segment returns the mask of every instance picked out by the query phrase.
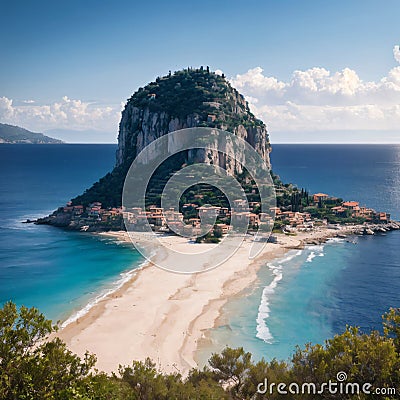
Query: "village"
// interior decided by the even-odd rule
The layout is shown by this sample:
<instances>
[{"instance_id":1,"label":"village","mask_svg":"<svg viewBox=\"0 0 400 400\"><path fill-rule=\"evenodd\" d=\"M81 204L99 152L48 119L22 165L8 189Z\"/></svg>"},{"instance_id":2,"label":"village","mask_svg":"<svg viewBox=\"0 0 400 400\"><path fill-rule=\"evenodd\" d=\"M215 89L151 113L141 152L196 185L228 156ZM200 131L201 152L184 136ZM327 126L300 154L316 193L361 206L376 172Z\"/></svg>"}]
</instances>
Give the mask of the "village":
<instances>
[{"instance_id":1,"label":"village","mask_svg":"<svg viewBox=\"0 0 400 400\"><path fill-rule=\"evenodd\" d=\"M250 233L257 230L279 232L294 234L313 230L317 226L325 226L335 224L386 224L390 222L390 213L376 211L361 205L356 201L344 201L323 193L317 193L310 196L309 205L300 211L293 211L291 206L272 207L266 212L260 212L261 205L258 201L234 200L232 208L202 204L202 195L196 195L195 202L181 204L181 211L171 208L166 210L156 205L150 205L146 209L136 208L126 210L121 207L109 208L102 208L101 202L93 202L87 206L79 205L74 205L70 202L65 206L60 208L48 218L53 218L53 225L63 226L69 229L84 231L101 231L125 229L124 222L129 225L129 229L138 230L143 230L145 225L150 226L153 231L163 233L174 233L179 227L183 233L197 235L201 230L201 226L204 221L211 221L214 226L214 234L219 237L232 229L231 221L246 223L247 228Z\"/></svg>"}]
</instances>

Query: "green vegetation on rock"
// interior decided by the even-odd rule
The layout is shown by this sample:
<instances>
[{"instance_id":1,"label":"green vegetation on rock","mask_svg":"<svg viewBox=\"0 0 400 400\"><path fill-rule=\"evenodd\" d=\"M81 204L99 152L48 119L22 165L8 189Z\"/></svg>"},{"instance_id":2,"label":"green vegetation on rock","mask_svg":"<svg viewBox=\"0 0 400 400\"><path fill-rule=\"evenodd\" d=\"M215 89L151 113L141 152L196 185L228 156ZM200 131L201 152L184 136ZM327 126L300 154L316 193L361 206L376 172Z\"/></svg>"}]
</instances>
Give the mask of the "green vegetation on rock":
<instances>
[{"instance_id":1,"label":"green vegetation on rock","mask_svg":"<svg viewBox=\"0 0 400 400\"><path fill-rule=\"evenodd\" d=\"M219 127L232 132L239 124L251 126L264 126L263 122L254 117L243 97L236 89L232 88L228 81L222 76L203 68L196 69L189 68L158 78L153 82L140 89L128 99L128 104L138 108L148 108L150 112L164 112L175 118L183 118L194 113L199 116L199 126ZM212 121L206 121L209 114L215 115L216 119Z\"/></svg>"},{"instance_id":2,"label":"green vegetation on rock","mask_svg":"<svg viewBox=\"0 0 400 400\"><path fill-rule=\"evenodd\" d=\"M270 147L268 135L265 125L252 114L247 103L242 95L223 77L202 67L197 69L188 68L159 78L134 93L128 101L123 111L119 129L118 145L116 166L113 171L102 178L84 193L72 200L73 204L81 204L86 205L99 200L106 207L115 207L121 205L122 190L126 174L133 160L148 143L172 131L192 127L205 127L216 128L236 133L241 129L241 135L258 151L268 164ZM173 165L168 165L168 170L164 168L161 175L165 177L171 171L180 169L183 163L187 161L184 155L173 159Z\"/></svg>"}]
</instances>

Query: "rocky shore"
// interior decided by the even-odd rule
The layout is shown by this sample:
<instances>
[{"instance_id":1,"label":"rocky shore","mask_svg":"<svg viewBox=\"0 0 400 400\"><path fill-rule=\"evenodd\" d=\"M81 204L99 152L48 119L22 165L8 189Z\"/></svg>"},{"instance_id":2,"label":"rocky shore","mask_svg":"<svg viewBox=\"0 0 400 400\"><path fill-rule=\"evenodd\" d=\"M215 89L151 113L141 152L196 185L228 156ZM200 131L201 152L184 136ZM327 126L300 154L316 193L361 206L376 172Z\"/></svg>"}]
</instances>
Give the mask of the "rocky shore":
<instances>
[{"instance_id":1,"label":"rocky shore","mask_svg":"<svg viewBox=\"0 0 400 400\"><path fill-rule=\"evenodd\" d=\"M326 235L322 235L317 238L309 238L302 241L302 245L317 245L325 242L330 239L334 237L341 238L346 238L351 235L356 235L360 236L365 235L373 235L377 233L384 233L400 229L400 221L391 221L387 223L374 224L370 224L366 223L361 225L352 225L348 226L344 225L343 226L339 225L328 226L328 229ZM337 229L338 233L332 233Z\"/></svg>"}]
</instances>

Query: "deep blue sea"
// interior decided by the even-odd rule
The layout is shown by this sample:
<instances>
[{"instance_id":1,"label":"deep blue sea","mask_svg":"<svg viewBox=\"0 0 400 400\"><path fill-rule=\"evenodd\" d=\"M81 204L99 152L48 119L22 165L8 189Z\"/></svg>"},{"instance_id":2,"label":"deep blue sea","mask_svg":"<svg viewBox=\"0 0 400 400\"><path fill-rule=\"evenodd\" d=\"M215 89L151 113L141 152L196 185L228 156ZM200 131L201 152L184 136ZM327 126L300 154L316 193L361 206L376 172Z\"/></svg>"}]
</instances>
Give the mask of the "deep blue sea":
<instances>
[{"instance_id":1,"label":"deep blue sea","mask_svg":"<svg viewBox=\"0 0 400 400\"><path fill-rule=\"evenodd\" d=\"M212 345L199 354L199 361L205 363L211 352L220 351L226 345L233 347L242 346L258 358L289 360L297 345L303 346L307 343L320 343L337 333L343 332L347 324L359 326L364 332L381 328L381 315L391 307L400 307L400 230L376 236L356 237L350 242L346 240L334 240L320 246L310 246L301 251L293 250L280 260L276 260L260 269L258 283L237 299L229 301L225 307L223 325L211 331ZM299 187L307 188L311 193L322 192L349 200L356 200L378 210L391 212L393 219L400 220L400 145L274 145L271 157L274 172L285 182L293 182Z\"/></svg>"},{"instance_id":2,"label":"deep blue sea","mask_svg":"<svg viewBox=\"0 0 400 400\"><path fill-rule=\"evenodd\" d=\"M118 285L143 261L138 253L129 246L89 234L66 232L56 228L20 223L25 219L46 215L78 194L111 169L114 164L116 145L0 145L0 304L11 299L19 305L36 306L50 318L64 320ZM291 252L283 258L261 268L257 285L226 305L224 325L212 331L213 351L228 345L244 347L259 357L288 359L296 344L303 345L307 342L318 343L344 329L346 324L357 325L366 331L380 327L381 315L391 306L400 306L400 231L372 237L356 237L354 243L338 241ZM371 207L391 212L393 217L400 220L400 146L388 145L275 145L271 156L274 172L281 176L282 180L292 182L313 192L324 192L351 200L356 200Z\"/></svg>"}]
</instances>

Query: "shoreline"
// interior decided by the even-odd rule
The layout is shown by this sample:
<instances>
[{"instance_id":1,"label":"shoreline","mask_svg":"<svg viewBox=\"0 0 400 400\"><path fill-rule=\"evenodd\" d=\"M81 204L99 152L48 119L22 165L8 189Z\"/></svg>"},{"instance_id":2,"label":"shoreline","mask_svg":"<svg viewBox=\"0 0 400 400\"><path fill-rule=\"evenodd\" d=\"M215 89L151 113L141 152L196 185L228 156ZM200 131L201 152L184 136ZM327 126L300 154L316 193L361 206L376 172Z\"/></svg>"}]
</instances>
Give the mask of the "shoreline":
<instances>
[{"instance_id":1,"label":"shoreline","mask_svg":"<svg viewBox=\"0 0 400 400\"><path fill-rule=\"evenodd\" d=\"M128 270L119 274L121 277L120 279L112 281L112 287L103 290L97 293L97 295L84 306L80 308L71 314L61 323L60 328L63 329L70 324L85 316L94 307L99 303L104 300L108 297L113 295L116 291L120 290L123 286L132 280L136 273L143 269L148 265L148 261L144 259L137 267Z\"/></svg>"},{"instance_id":2,"label":"shoreline","mask_svg":"<svg viewBox=\"0 0 400 400\"><path fill-rule=\"evenodd\" d=\"M260 255L255 260L249 260L247 254L252 241L247 238L234 256L221 266L205 273L186 275L167 272L147 262L137 269L131 271L132 276L117 289L101 298L82 316L78 316L75 321L66 324L57 334L72 351L82 356L87 350L98 357L97 368L108 373L115 372L119 364L128 365L134 360L143 360L148 356L165 372L180 372L185 375L192 368L197 366L197 354L209 339L207 332L218 325L222 319L223 308L229 299L240 296L242 292L257 280L260 267L294 249L302 249L306 245L320 243L339 235L350 235L355 233L360 227L352 226L337 230L321 228L311 232L300 233L296 236L278 235L279 244L268 243ZM192 251L193 247L213 245L187 243L184 238L173 236L163 238L172 246ZM118 240L130 242L126 232L120 231L100 234Z\"/></svg>"},{"instance_id":3,"label":"shoreline","mask_svg":"<svg viewBox=\"0 0 400 400\"><path fill-rule=\"evenodd\" d=\"M270 344L272 337L269 329L267 320L270 316L269 304L267 304L267 315L263 315L266 309L262 309L263 295L265 289L269 289L273 291L277 284L282 278L281 272L277 275L274 271L276 267L270 268L269 265L284 265L300 255L305 251L327 244L343 243L344 241L351 242L347 239L334 236L321 240L318 244L314 243L306 243L302 242L298 247L288 248L281 255L261 266L266 268L267 273L270 277L270 281L266 281L259 276L260 268L257 271L257 283L256 287L261 287L261 297L258 305L256 325L256 330L253 337ZM232 309L228 302L221 309L218 318L216 319L214 327L207 330L204 338L200 341L196 350L196 360L200 366L206 365L208 360L212 353L220 353L227 344L221 345L221 341L213 342L219 335L218 333L214 334L213 330L226 327L230 328L232 317ZM230 301L239 302L248 296L252 296L253 287L247 287L244 291L227 299ZM267 330L268 339L261 336L266 332L259 332L259 320L260 312L263 320L263 328ZM356 234L352 232L345 237L350 237ZM238 322L235 319L234 324Z\"/></svg>"}]
</instances>

